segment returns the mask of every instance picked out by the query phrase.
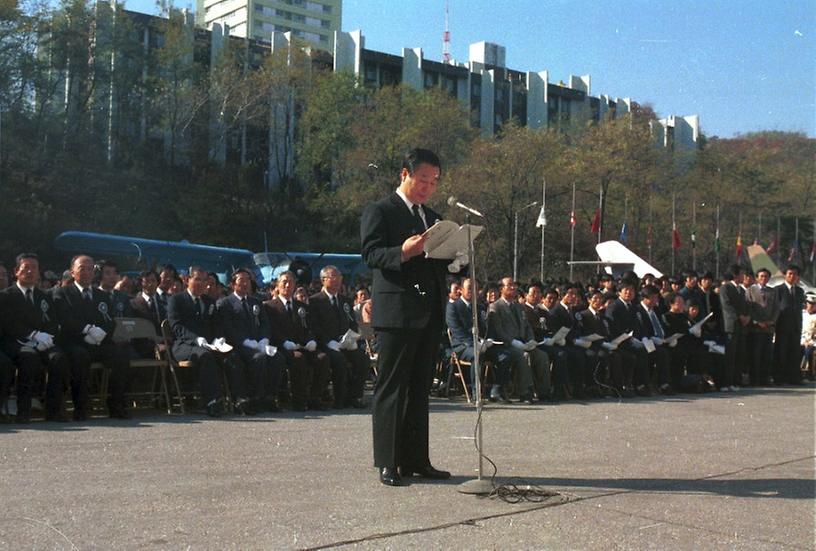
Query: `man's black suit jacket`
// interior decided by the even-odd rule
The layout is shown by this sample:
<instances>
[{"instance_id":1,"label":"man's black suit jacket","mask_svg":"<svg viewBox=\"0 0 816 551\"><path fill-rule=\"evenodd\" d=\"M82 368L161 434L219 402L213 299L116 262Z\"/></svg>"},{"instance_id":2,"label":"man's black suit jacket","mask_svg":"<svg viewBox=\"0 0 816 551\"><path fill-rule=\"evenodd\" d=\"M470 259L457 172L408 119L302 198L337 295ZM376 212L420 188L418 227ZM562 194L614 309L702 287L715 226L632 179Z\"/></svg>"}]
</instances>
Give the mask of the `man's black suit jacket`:
<instances>
[{"instance_id":1,"label":"man's black suit jacket","mask_svg":"<svg viewBox=\"0 0 816 551\"><path fill-rule=\"evenodd\" d=\"M311 312L311 327L317 342L321 347L325 347L328 342L332 340L338 341L349 330L359 333L358 326L354 316L353 304L348 298L336 294L337 306L332 306L329 296L322 290L309 298L309 308Z\"/></svg>"},{"instance_id":2,"label":"man's black suit jacket","mask_svg":"<svg viewBox=\"0 0 816 551\"><path fill-rule=\"evenodd\" d=\"M37 331L48 333L53 336L55 341L59 341L59 325L51 296L38 288L33 288L33 306L25 297L16 284L9 287L0 293L0 310L2 314L3 348L13 357L17 355L22 345L17 341L27 341L32 332Z\"/></svg>"},{"instance_id":3,"label":"man's black suit jacket","mask_svg":"<svg viewBox=\"0 0 816 551\"><path fill-rule=\"evenodd\" d=\"M208 342L212 342L215 338L223 336L220 317L214 302L208 295L199 296L204 307L197 309L193 298L186 290L168 297L168 318L174 337L173 348L177 350L182 347L197 347L196 340L201 336Z\"/></svg>"},{"instance_id":4,"label":"man's black suit jacket","mask_svg":"<svg viewBox=\"0 0 816 551\"><path fill-rule=\"evenodd\" d=\"M550 311L547 322L549 329L554 333L565 327L569 328L569 332L566 339L567 344L572 344L575 338L581 335L576 326L576 321L574 316L564 304L558 302Z\"/></svg>"},{"instance_id":5,"label":"man's black suit jacket","mask_svg":"<svg viewBox=\"0 0 816 551\"><path fill-rule=\"evenodd\" d=\"M267 310L270 326L270 339L272 344L279 347L287 340L297 344L304 345L311 340L316 340L311 328L311 319L309 305L296 300L292 299L292 313L288 314L283 303L278 297L264 302L264 306Z\"/></svg>"},{"instance_id":6,"label":"man's black suit jacket","mask_svg":"<svg viewBox=\"0 0 816 551\"><path fill-rule=\"evenodd\" d=\"M632 305L627 306L625 302L618 298L611 303L605 311L605 317L607 321L607 326L609 330L609 335L612 339L616 338L622 334L632 332L636 330L638 323L634 313Z\"/></svg>"},{"instance_id":7,"label":"man's black suit jacket","mask_svg":"<svg viewBox=\"0 0 816 551\"><path fill-rule=\"evenodd\" d=\"M794 294L792 295L786 284L782 283L776 287L779 309L779 314L776 325L776 332L782 332L801 333L802 327L802 311L804 307L804 290L797 285L793 287Z\"/></svg>"},{"instance_id":8,"label":"man's black suit jacket","mask_svg":"<svg viewBox=\"0 0 816 551\"><path fill-rule=\"evenodd\" d=\"M115 326L112 308L108 294L97 288L92 288L92 301L85 301L75 283L61 287L54 292L54 308L61 327L63 340L71 344L84 344L84 337L83 330L86 325L94 325L107 332L103 343L112 343L112 337Z\"/></svg>"},{"instance_id":9,"label":"man's black suit jacket","mask_svg":"<svg viewBox=\"0 0 816 551\"><path fill-rule=\"evenodd\" d=\"M153 295L153 307L149 306L141 293L129 301L133 316L142 318L152 322L156 328L157 334L161 334L161 322L167 318L167 313L165 303L160 300L158 294Z\"/></svg>"},{"instance_id":10,"label":"man's black suit jacket","mask_svg":"<svg viewBox=\"0 0 816 551\"><path fill-rule=\"evenodd\" d=\"M453 302L449 302L446 307L446 323L451 335L451 342L452 348L457 354L469 347L473 347L473 342L472 329L473 325L472 318L472 308L460 298ZM482 338L486 333L486 325L485 318L482 314L483 309L477 303L478 331Z\"/></svg>"},{"instance_id":11,"label":"man's black suit jacket","mask_svg":"<svg viewBox=\"0 0 816 551\"><path fill-rule=\"evenodd\" d=\"M430 319L443 320L445 301L444 292L447 260L426 259L422 254L403 263L401 259L402 242L417 232L414 216L399 195L393 193L387 197L367 206L363 214L361 224L361 251L364 262L373 270L372 307L372 325L376 328L407 329L421 329L428 325ZM442 218L425 205L424 210L428 228Z\"/></svg>"},{"instance_id":12,"label":"man's black suit jacket","mask_svg":"<svg viewBox=\"0 0 816 551\"><path fill-rule=\"evenodd\" d=\"M217 306L225 338L230 345L237 348L241 346L246 339L259 341L265 338L270 339L270 327L266 309L256 297L250 296L246 297L246 310L239 298L233 293L219 301Z\"/></svg>"}]
</instances>

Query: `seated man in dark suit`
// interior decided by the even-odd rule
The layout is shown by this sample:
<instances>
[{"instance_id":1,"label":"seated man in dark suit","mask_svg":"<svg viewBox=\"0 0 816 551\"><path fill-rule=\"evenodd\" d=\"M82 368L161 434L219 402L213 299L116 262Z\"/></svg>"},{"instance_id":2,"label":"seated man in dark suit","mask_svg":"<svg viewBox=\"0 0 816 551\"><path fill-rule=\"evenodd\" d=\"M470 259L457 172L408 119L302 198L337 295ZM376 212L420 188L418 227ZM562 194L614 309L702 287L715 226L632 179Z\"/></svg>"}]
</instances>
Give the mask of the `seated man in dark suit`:
<instances>
[{"instance_id":1,"label":"seated man in dark suit","mask_svg":"<svg viewBox=\"0 0 816 551\"><path fill-rule=\"evenodd\" d=\"M252 400L251 407L256 410L280 411L277 405L277 391L280 374L285 367L284 353L271 346L269 341L270 327L266 311L259 299L252 295L252 276L247 269L238 269L232 274L231 281L233 293L218 302L218 309L227 342L233 347L243 365L245 379L249 382L248 393Z\"/></svg>"},{"instance_id":2,"label":"seated man in dark suit","mask_svg":"<svg viewBox=\"0 0 816 551\"><path fill-rule=\"evenodd\" d=\"M349 330L360 335L351 301L339 294L343 283L343 276L335 266L330 265L323 268L320 273L322 288L320 292L312 295L309 299L309 306L312 316L312 325L319 349L328 355L330 363L334 397L334 407L339 409L345 407L364 408L363 394L365 381L369 372L369 360L364 350L358 346L358 339L343 338Z\"/></svg>"},{"instance_id":3,"label":"seated man in dark suit","mask_svg":"<svg viewBox=\"0 0 816 551\"><path fill-rule=\"evenodd\" d=\"M607 385L607 380L624 398L633 396L632 386L633 370L636 358L632 353L610 343L609 332L603 313L605 306L604 294L600 290L596 290L590 294L588 308L576 314L576 318L581 338L596 334L604 338L593 342L591 347L585 350L590 384ZM605 367L608 371L608 375L603 371Z\"/></svg>"},{"instance_id":4,"label":"seated man in dark suit","mask_svg":"<svg viewBox=\"0 0 816 551\"><path fill-rule=\"evenodd\" d=\"M489 396L490 401L507 401L503 388L507 382L512 369L519 371L527 368L523 353L519 353L507 343L501 345L493 344L492 339L485 339L487 332L486 312L482 305L477 304L477 313L479 329L479 335L482 340L480 351L483 359L490 361L493 365L493 384ZM474 358L472 310L473 291L470 278L466 278L461 282L459 299L446 306L446 323L451 335L451 343L453 351L463 360L473 362ZM475 373L471 370L471 380L475 394Z\"/></svg>"},{"instance_id":5,"label":"seated man in dark suit","mask_svg":"<svg viewBox=\"0 0 816 551\"><path fill-rule=\"evenodd\" d=\"M551 388L550 384L549 359L547 353L539 348L534 338L534 334L516 297L516 284L511 277L502 278L500 290L501 297L491 304L488 309L488 336L494 340L510 345L511 352L515 357L526 352L529 358L529 363L513 358L510 363L517 368L513 375L520 401L529 404L533 404L533 392L537 393L539 401L549 401Z\"/></svg>"},{"instance_id":6,"label":"seated man in dark suit","mask_svg":"<svg viewBox=\"0 0 816 551\"><path fill-rule=\"evenodd\" d=\"M161 301L157 293L158 275L154 270L148 270L139 273L139 279L141 290L135 297L130 300L130 308L134 316L142 318L152 322L156 328L157 334L161 334L161 323L167 318L166 307L166 303Z\"/></svg>"},{"instance_id":7,"label":"seated man in dark suit","mask_svg":"<svg viewBox=\"0 0 816 551\"><path fill-rule=\"evenodd\" d=\"M62 421L62 412L63 391L69 382L70 367L67 356L55 342L59 340L59 326L50 295L35 287L40 277L38 256L32 253L23 253L17 256L15 269L16 283L0 293L0 309L3 331L2 347L17 366L17 422L29 423L33 388L47 371L48 377L46 403L46 419L50 421Z\"/></svg>"},{"instance_id":8,"label":"seated man in dark suit","mask_svg":"<svg viewBox=\"0 0 816 551\"><path fill-rule=\"evenodd\" d=\"M189 271L187 290L170 296L168 302L168 318L174 336L173 352L177 360L190 360L198 371L205 412L209 417L220 417L223 413L220 369L227 372L230 389L235 401L235 408L239 413L252 414L249 402L246 397L245 382L239 362L235 361L232 351L226 353L215 350L216 339L225 338L220 316L212 299L206 295L207 273L202 267L192 266Z\"/></svg>"},{"instance_id":9,"label":"seated man in dark suit","mask_svg":"<svg viewBox=\"0 0 816 551\"><path fill-rule=\"evenodd\" d=\"M287 271L279 276L277 282L277 296L265 302L270 323L270 338L273 345L283 351L287 364L292 397L291 402L292 409L296 411L317 410L325 409L321 401L322 395L326 392L330 374L329 358L326 353L317 350L317 343L310 325L308 306L294 299L296 281L294 273Z\"/></svg>"},{"instance_id":10,"label":"seated man in dark suit","mask_svg":"<svg viewBox=\"0 0 816 551\"><path fill-rule=\"evenodd\" d=\"M622 279L618 285L619 293L618 297L609 302L604 315L606 320L610 338L614 340L625 334L633 334L637 330L638 324L635 313L637 307L633 302L635 295L635 283L628 279ZM618 348L634 357L634 382L636 394L648 397L651 393L649 387L650 383L648 354L640 341L635 338L628 338L621 343Z\"/></svg>"},{"instance_id":11,"label":"seated man in dark suit","mask_svg":"<svg viewBox=\"0 0 816 551\"><path fill-rule=\"evenodd\" d=\"M111 314L112 307L108 294L92 286L94 271L93 259L85 254L72 258L71 267L73 282L56 290L54 294L54 307L57 320L61 324L62 345L70 360L71 366L71 386L75 420L86 420L89 413L89 382L90 366L92 362L101 361L110 371L108 409L111 417L129 419L130 415L125 406L125 393L131 378L130 359L130 348L115 345L112 339L115 323Z\"/></svg>"},{"instance_id":12,"label":"seated man in dark suit","mask_svg":"<svg viewBox=\"0 0 816 551\"><path fill-rule=\"evenodd\" d=\"M552 385L554 389L554 398L559 400L572 398L569 389L569 355L566 347L556 345L552 340L555 330L551 324L550 319L560 298L559 291L551 286L542 292L539 285L535 283L529 287L524 310L539 342L547 341L539 347L545 351L552 362ZM532 304L537 304L536 308L532 308Z\"/></svg>"},{"instance_id":13,"label":"seated man in dark suit","mask_svg":"<svg viewBox=\"0 0 816 551\"><path fill-rule=\"evenodd\" d=\"M131 298L127 293L114 289L119 279L118 265L114 262L109 260L99 260L94 267L95 277L94 282L101 290L109 295L109 299L112 307L112 314L113 318L133 317L130 305Z\"/></svg>"},{"instance_id":14,"label":"seated man in dark suit","mask_svg":"<svg viewBox=\"0 0 816 551\"><path fill-rule=\"evenodd\" d=\"M651 378L657 380L659 391L664 394L674 394L671 382L679 383L682 374L671 375L672 366L677 367L677 362L672 362L673 351L664 343L664 339L670 336L660 319L657 309L660 298L660 292L655 286L647 285L641 289L641 302L636 311L637 324L633 337L643 342L646 338L654 344L654 350L649 352L647 348L649 363L653 373Z\"/></svg>"},{"instance_id":15,"label":"seated man in dark suit","mask_svg":"<svg viewBox=\"0 0 816 551\"><path fill-rule=\"evenodd\" d=\"M566 354L566 363L564 367L575 398L581 399L585 397L584 390L587 380L591 381L591 373L589 377L586 372L586 356L585 349L579 345L585 341L580 341L580 330L577 326L573 310L578 298L579 288L577 284L569 283L562 286L560 293L561 300L551 308L547 317L547 327L553 334L566 327L569 331L563 346L554 345L556 349L561 348Z\"/></svg>"}]
</instances>

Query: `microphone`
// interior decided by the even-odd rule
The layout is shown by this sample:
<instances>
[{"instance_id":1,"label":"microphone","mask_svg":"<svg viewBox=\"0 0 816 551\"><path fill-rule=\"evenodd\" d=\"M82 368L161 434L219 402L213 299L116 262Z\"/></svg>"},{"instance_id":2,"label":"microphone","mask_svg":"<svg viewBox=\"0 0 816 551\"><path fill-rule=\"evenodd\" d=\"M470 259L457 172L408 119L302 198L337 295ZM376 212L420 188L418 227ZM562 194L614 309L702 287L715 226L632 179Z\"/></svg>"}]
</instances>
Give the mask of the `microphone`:
<instances>
[{"instance_id":1,"label":"microphone","mask_svg":"<svg viewBox=\"0 0 816 551\"><path fill-rule=\"evenodd\" d=\"M458 198L454 196L450 196L447 201L447 205L458 207L467 211L474 215L481 217L484 217L482 213L462 203L458 202Z\"/></svg>"}]
</instances>

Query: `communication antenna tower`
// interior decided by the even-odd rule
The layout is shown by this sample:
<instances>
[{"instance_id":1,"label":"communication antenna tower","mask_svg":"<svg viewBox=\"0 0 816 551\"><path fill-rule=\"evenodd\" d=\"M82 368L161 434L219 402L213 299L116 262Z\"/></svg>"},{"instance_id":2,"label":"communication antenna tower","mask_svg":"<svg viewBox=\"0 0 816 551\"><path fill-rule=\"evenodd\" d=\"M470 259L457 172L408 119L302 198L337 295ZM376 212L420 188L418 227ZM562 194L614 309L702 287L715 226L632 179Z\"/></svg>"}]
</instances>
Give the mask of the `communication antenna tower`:
<instances>
[{"instance_id":1,"label":"communication antenna tower","mask_svg":"<svg viewBox=\"0 0 816 551\"><path fill-rule=\"evenodd\" d=\"M443 63L450 64L452 61L450 50L450 37L448 11L448 1L446 0L445 9L445 29L443 35L443 40L442 55Z\"/></svg>"}]
</instances>

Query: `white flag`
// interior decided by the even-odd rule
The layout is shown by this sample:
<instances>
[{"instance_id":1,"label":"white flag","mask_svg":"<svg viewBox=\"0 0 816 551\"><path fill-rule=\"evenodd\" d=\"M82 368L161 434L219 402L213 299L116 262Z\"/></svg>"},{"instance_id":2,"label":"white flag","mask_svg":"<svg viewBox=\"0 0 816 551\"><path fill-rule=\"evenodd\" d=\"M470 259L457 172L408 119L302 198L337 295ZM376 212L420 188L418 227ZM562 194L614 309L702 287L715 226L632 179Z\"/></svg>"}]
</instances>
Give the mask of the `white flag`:
<instances>
[{"instance_id":1,"label":"white flag","mask_svg":"<svg viewBox=\"0 0 816 551\"><path fill-rule=\"evenodd\" d=\"M536 227L543 227L547 225L547 222L545 212L545 208L543 205L540 210L536 224Z\"/></svg>"}]
</instances>

